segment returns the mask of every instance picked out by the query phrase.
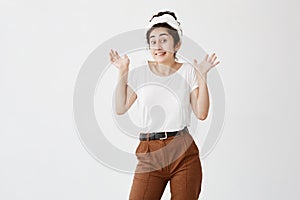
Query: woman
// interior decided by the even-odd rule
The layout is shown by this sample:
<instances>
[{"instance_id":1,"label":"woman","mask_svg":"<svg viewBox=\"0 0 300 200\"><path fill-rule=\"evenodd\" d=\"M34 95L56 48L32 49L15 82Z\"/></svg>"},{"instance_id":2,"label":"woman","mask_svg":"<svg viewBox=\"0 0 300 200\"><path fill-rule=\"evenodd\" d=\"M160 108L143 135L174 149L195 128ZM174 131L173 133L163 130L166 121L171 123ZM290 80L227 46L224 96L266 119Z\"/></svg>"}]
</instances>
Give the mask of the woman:
<instances>
[{"instance_id":1,"label":"woman","mask_svg":"<svg viewBox=\"0 0 300 200\"><path fill-rule=\"evenodd\" d=\"M142 125L145 129L139 135L140 142L136 150L136 154L138 161L129 197L130 200L139 200L143 199L156 200L160 199L164 191L166 185L170 180L170 187L172 199L185 200L194 200L198 199L201 189L202 175L202 171L198 148L189 132L188 127L190 124L190 107L199 120L205 120L208 114L209 106L209 96L206 81L208 71L219 63L215 54L210 56L206 55L202 62L198 64L196 58L193 64L177 62L176 54L181 45L182 30L175 14L169 11L163 11L153 16L147 28L146 38L154 61L147 61L145 66L133 71L129 71L130 60L126 54L122 58L117 51L110 50L110 60L119 70L119 83L116 89L116 114L124 114L131 106L138 99L140 117ZM163 111L159 110L158 114L154 117L153 107L158 105Z\"/></svg>"}]
</instances>

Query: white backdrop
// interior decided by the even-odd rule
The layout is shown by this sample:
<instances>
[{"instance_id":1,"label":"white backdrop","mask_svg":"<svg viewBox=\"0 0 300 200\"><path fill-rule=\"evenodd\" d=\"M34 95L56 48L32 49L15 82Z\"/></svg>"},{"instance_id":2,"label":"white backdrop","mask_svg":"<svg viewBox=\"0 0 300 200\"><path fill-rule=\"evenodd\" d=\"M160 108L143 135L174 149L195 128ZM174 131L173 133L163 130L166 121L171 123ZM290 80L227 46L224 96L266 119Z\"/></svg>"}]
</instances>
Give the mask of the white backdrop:
<instances>
[{"instance_id":1,"label":"white backdrop","mask_svg":"<svg viewBox=\"0 0 300 200\"><path fill-rule=\"evenodd\" d=\"M82 64L91 52L103 42L120 33L144 27L153 13L164 8L175 10L186 34L204 48L208 53L216 52L221 62L217 67L225 87L226 101L226 117L222 135L214 151L202 161L203 173L203 185L200 199L207 200L279 200L284 199L295 200L300 198L299 172L300 166L299 123L300 101L299 88L300 84L298 64L300 25L299 2L295 0L277 1L266 0L228 1L215 0L211 1L142 1L138 0L126 1L77 1L1 0L0 5L0 126L0 199L11 200L85 199L89 200L104 199L123 200L127 199L131 185L132 175L122 173L109 169L96 161L83 147L77 134L73 120L72 101L75 80ZM167 187L162 199L171 198Z\"/></svg>"}]
</instances>

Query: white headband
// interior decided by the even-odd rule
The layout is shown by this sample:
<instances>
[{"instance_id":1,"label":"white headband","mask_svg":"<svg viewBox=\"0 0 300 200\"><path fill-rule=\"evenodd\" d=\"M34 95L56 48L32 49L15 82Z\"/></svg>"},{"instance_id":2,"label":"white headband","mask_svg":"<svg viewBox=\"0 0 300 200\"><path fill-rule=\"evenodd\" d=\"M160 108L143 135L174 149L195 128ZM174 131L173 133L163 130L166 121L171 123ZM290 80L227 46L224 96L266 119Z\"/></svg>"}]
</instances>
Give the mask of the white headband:
<instances>
[{"instance_id":1,"label":"white headband","mask_svg":"<svg viewBox=\"0 0 300 200\"><path fill-rule=\"evenodd\" d=\"M151 22L150 22L146 28L147 28L148 31L153 25L160 23L165 23L169 24L172 28L176 29L180 37L184 36L183 35L183 32L179 22L177 20L176 21L172 15L165 13L167 14L164 14L158 17L154 17Z\"/></svg>"}]
</instances>

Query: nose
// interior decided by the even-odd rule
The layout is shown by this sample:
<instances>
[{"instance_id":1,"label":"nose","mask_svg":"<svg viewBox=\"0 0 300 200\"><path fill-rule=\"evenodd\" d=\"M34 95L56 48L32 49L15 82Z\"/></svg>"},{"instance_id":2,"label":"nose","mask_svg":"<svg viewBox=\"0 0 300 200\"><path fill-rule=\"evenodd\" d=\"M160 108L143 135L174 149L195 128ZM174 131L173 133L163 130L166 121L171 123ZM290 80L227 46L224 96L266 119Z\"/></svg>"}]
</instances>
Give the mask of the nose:
<instances>
[{"instance_id":1,"label":"nose","mask_svg":"<svg viewBox=\"0 0 300 200\"><path fill-rule=\"evenodd\" d=\"M160 41L159 40L154 43L156 44L151 45L151 48L157 50L162 50L162 45Z\"/></svg>"}]
</instances>

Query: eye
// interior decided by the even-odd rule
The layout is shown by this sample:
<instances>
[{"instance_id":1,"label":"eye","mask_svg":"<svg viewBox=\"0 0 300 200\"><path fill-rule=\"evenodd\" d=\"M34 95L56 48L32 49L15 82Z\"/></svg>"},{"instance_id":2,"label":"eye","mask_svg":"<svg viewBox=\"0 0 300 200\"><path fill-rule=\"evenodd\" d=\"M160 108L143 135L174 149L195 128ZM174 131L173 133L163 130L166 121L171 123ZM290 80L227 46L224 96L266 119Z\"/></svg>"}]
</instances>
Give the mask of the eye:
<instances>
[{"instance_id":1,"label":"eye","mask_svg":"<svg viewBox=\"0 0 300 200\"><path fill-rule=\"evenodd\" d=\"M156 43L153 39L151 42L150 40L150 44L153 45Z\"/></svg>"},{"instance_id":2,"label":"eye","mask_svg":"<svg viewBox=\"0 0 300 200\"><path fill-rule=\"evenodd\" d=\"M167 39L161 39L162 44L163 43L167 42Z\"/></svg>"}]
</instances>

